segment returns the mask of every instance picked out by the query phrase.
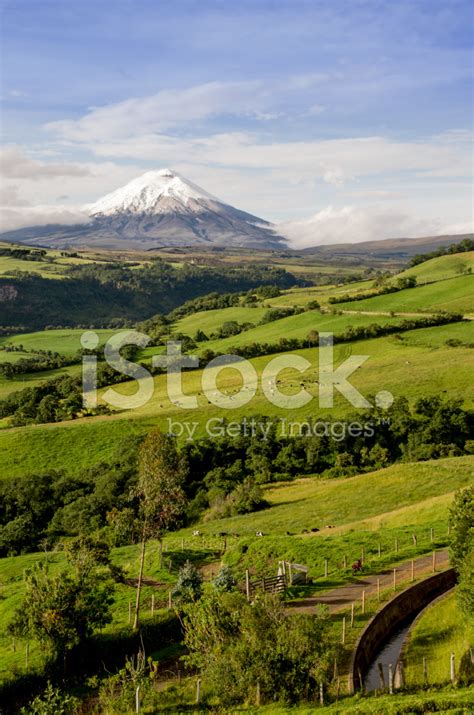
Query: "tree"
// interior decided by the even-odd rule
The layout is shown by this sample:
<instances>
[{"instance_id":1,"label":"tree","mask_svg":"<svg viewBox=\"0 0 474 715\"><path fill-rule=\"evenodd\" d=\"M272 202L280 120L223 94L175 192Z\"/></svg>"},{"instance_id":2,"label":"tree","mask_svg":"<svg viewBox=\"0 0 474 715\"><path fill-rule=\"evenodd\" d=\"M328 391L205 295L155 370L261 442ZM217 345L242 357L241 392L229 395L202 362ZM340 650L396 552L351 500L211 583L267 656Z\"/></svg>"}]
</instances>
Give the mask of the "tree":
<instances>
[{"instance_id":1,"label":"tree","mask_svg":"<svg viewBox=\"0 0 474 715\"><path fill-rule=\"evenodd\" d=\"M329 621L323 613L288 616L285 612L285 605L279 597L271 594L260 595L252 605L238 592L222 592L212 589L200 601L185 608L184 627L184 641L189 651L188 663L200 671L210 688L224 707L243 703L259 684L262 698L274 701L293 702L314 698L320 682L327 682L333 669L336 649L331 640Z\"/></svg>"},{"instance_id":2,"label":"tree","mask_svg":"<svg viewBox=\"0 0 474 715\"><path fill-rule=\"evenodd\" d=\"M227 565L223 564L220 569L213 582L213 584L216 590L222 592L229 592L233 591L236 585L236 580L234 576L231 568Z\"/></svg>"},{"instance_id":3,"label":"tree","mask_svg":"<svg viewBox=\"0 0 474 715\"><path fill-rule=\"evenodd\" d=\"M133 627L137 629L139 622L140 597L147 540L153 537L158 538L160 542L160 552L163 532L175 524L183 513L186 503L183 485L185 474L184 464L177 450L174 438L170 435L162 433L158 428L149 433L142 444L139 455L138 480L136 493L139 500L139 508L142 525L141 534L141 546L139 574L138 578L134 622Z\"/></svg>"},{"instance_id":4,"label":"tree","mask_svg":"<svg viewBox=\"0 0 474 715\"><path fill-rule=\"evenodd\" d=\"M202 596L202 576L194 565L189 561L188 559L180 569L177 581L172 593L174 598L182 604L187 603L194 603Z\"/></svg>"},{"instance_id":5,"label":"tree","mask_svg":"<svg viewBox=\"0 0 474 715\"><path fill-rule=\"evenodd\" d=\"M311 329L313 330L310 330L307 336L308 343L309 347L310 347L319 341L319 334L317 330Z\"/></svg>"},{"instance_id":6,"label":"tree","mask_svg":"<svg viewBox=\"0 0 474 715\"><path fill-rule=\"evenodd\" d=\"M464 560L467 555L474 547L474 487L470 486L457 492L450 510L449 522L451 527L451 560L454 567L458 570L462 567Z\"/></svg>"},{"instance_id":7,"label":"tree","mask_svg":"<svg viewBox=\"0 0 474 715\"><path fill-rule=\"evenodd\" d=\"M50 575L46 564L40 563L25 574L25 595L9 626L9 632L20 637L33 637L46 646L55 661L66 657L67 652L91 636L95 629L102 627L111 621L110 610L112 599L112 587L108 579L93 569L88 573L74 574L65 573Z\"/></svg>"}]
</instances>

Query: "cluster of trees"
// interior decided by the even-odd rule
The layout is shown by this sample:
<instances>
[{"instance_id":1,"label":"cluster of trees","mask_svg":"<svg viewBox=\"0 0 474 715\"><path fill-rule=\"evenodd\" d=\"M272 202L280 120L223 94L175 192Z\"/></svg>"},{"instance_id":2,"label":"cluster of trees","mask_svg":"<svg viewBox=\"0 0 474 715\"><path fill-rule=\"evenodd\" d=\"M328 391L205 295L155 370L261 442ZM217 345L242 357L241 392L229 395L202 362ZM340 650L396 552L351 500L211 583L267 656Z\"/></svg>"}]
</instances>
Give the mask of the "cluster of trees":
<instances>
[{"instance_id":1,"label":"cluster of trees","mask_svg":"<svg viewBox=\"0 0 474 715\"><path fill-rule=\"evenodd\" d=\"M189 652L185 662L197 669L214 697L225 707L235 706L247 700L282 703L315 702L321 685L329 682L333 674L335 657L339 649L331 637L329 618L322 613L287 616L283 602L278 596L262 595L252 604L248 603L243 595L235 590L220 592L215 587L184 609L184 640Z\"/></svg>"},{"instance_id":2,"label":"cluster of trees","mask_svg":"<svg viewBox=\"0 0 474 715\"><path fill-rule=\"evenodd\" d=\"M53 257L47 257L47 252L45 249L33 248L14 248L0 247L0 256L13 258L28 261L53 262Z\"/></svg>"},{"instance_id":3,"label":"cluster of trees","mask_svg":"<svg viewBox=\"0 0 474 715\"><path fill-rule=\"evenodd\" d=\"M0 362L0 374L8 379L13 379L18 375L52 370L71 365L79 361L81 357L75 356L67 356L51 351L35 351L34 357L22 358L13 362Z\"/></svg>"},{"instance_id":4,"label":"cluster of trees","mask_svg":"<svg viewBox=\"0 0 474 715\"><path fill-rule=\"evenodd\" d=\"M298 435L282 435L277 421L255 416L256 423L266 425L266 439L259 430L249 432L244 422L238 436L230 437L223 428L222 435L184 444L177 457L171 438L167 438L169 462L175 464L186 503L176 524L189 524L201 518L206 511L213 518L257 510L265 507L260 485L271 481L292 479L298 475L315 474L336 478L385 467L399 460L414 461L474 453L474 413L463 409L460 402L432 397L420 399L411 410L405 397L396 399L389 410L375 409L363 419L357 414L348 417L347 422L329 421L319 424L309 418ZM141 440L137 437L124 444L112 464L100 464L84 474L74 477L56 473L0 481L0 556L38 549L43 541L52 543L66 536L99 532L110 544L119 545L138 542L143 536L144 520L140 505L146 502L146 480L139 481L137 459ZM358 425L361 429L347 430L346 424Z\"/></svg>"},{"instance_id":5,"label":"cluster of trees","mask_svg":"<svg viewBox=\"0 0 474 715\"><path fill-rule=\"evenodd\" d=\"M93 410L86 409L83 404L83 391L81 378L64 375L52 380L48 380L36 386L27 388L12 393L0 401L0 418L10 417L10 426L24 426L30 424L50 423L74 419L79 416L94 414L107 414L109 410L105 405L99 406ZM98 386L112 384L123 380L124 376L105 364L99 364L97 372L98 378Z\"/></svg>"},{"instance_id":6,"label":"cluster of trees","mask_svg":"<svg viewBox=\"0 0 474 715\"><path fill-rule=\"evenodd\" d=\"M434 258L446 255L474 251L474 240L470 238L466 238L459 242L450 245L446 247L442 247L426 254L416 254L410 261L410 266L415 266Z\"/></svg>"},{"instance_id":7,"label":"cluster of trees","mask_svg":"<svg viewBox=\"0 0 474 715\"><path fill-rule=\"evenodd\" d=\"M116 263L79 265L68 267L65 280L57 281L29 273L0 278L0 290L6 290L10 298L2 302L2 324L12 326L21 326L31 329L43 329L45 325L70 327L80 325L91 327L114 327L118 322L141 320L145 314L168 313L189 300L214 292L218 294L239 293L265 285L275 285L281 288L287 288L302 282L283 269L254 265L238 267L208 267L186 265L178 269L156 258L150 265L136 270L129 266Z\"/></svg>"}]
</instances>

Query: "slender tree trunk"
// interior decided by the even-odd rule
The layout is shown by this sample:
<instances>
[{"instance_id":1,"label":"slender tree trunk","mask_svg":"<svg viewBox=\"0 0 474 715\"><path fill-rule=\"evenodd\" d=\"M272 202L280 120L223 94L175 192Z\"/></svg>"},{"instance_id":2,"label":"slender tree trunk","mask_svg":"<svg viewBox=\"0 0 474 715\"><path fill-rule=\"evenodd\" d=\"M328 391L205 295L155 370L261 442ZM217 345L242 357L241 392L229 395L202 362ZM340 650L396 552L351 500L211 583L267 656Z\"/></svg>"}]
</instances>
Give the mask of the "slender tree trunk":
<instances>
[{"instance_id":1,"label":"slender tree trunk","mask_svg":"<svg viewBox=\"0 0 474 715\"><path fill-rule=\"evenodd\" d=\"M137 586L136 599L134 620L133 627L134 631L138 628L139 622L140 598L143 576L144 565L146 545L146 538L144 530L142 537L140 564Z\"/></svg>"},{"instance_id":2,"label":"slender tree trunk","mask_svg":"<svg viewBox=\"0 0 474 715\"><path fill-rule=\"evenodd\" d=\"M163 567L163 541L161 537L159 539L159 565L160 571Z\"/></svg>"}]
</instances>

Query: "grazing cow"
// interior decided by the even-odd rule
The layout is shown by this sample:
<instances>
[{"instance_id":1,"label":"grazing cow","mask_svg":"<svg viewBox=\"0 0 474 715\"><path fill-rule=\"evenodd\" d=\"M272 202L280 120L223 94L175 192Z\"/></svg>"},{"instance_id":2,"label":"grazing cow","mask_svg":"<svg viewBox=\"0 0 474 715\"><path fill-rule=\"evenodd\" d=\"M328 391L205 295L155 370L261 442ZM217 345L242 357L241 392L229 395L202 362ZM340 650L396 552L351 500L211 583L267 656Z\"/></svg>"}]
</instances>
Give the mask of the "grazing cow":
<instances>
[{"instance_id":1,"label":"grazing cow","mask_svg":"<svg viewBox=\"0 0 474 715\"><path fill-rule=\"evenodd\" d=\"M197 537L200 536L200 531L198 530L194 530L193 532L193 536Z\"/></svg>"},{"instance_id":2,"label":"grazing cow","mask_svg":"<svg viewBox=\"0 0 474 715\"><path fill-rule=\"evenodd\" d=\"M314 532L319 532L320 529L316 527L315 527L311 529L311 532L316 533Z\"/></svg>"},{"instance_id":3,"label":"grazing cow","mask_svg":"<svg viewBox=\"0 0 474 715\"><path fill-rule=\"evenodd\" d=\"M256 536L259 537L263 537L263 532L261 531L256 531Z\"/></svg>"},{"instance_id":4,"label":"grazing cow","mask_svg":"<svg viewBox=\"0 0 474 715\"><path fill-rule=\"evenodd\" d=\"M355 574L361 571L363 567L361 559L358 559L357 561L353 563L351 567L352 569L352 573Z\"/></svg>"}]
</instances>

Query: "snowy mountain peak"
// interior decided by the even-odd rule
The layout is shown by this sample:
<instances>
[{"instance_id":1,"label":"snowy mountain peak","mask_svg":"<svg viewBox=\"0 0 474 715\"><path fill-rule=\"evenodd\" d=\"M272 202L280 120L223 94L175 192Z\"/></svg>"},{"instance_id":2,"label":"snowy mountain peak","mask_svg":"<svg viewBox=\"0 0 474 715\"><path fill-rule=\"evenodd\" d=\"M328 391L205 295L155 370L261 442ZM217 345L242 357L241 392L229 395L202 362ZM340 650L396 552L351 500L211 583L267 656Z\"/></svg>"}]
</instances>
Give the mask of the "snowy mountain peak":
<instances>
[{"instance_id":1,"label":"snowy mountain peak","mask_svg":"<svg viewBox=\"0 0 474 715\"><path fill-rule=\"evenodd\" d=\"M86 208L91 216L111 216L121 214L141 214L156 215L171 211L187 210L190 202L195 202L194 211L198 210L201 202L219 202L215 197L170 169L166 168L161 170L149 171L134 179L124 186L108 194Z\"/></svg>"}]
</instances>

